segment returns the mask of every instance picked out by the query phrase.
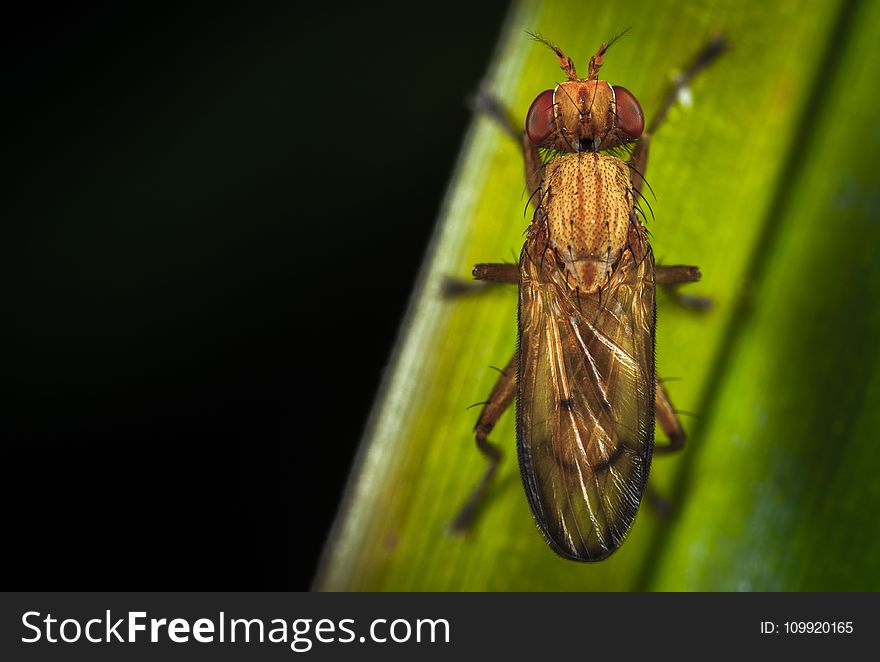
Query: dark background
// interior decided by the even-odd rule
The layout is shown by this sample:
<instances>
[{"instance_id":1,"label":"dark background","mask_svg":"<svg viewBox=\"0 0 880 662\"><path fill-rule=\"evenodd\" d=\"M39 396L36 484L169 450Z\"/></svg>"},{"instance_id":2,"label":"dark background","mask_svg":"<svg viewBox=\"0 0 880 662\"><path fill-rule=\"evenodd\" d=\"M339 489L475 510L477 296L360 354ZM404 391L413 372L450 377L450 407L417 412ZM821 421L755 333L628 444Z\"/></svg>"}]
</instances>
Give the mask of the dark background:
<instances>
[{"instance_id":1,"label":"dark background","mask_svg":"<svg viewBox=\"0 0 880 662\"><path fill-rule=\"evenodd\" d=\"M212 13L176 8L160 14L150 5L114 5L63 15L54 10L6 20L4 83L8 119L2 225L6 323L3 407L4 539L9 589L308 589L470 117L463 101L484 75L504 17L505 1L420 6L370 3L348 9L332 3L249 5L247 11L214 8Z\"/></svg>"}]
</instances>

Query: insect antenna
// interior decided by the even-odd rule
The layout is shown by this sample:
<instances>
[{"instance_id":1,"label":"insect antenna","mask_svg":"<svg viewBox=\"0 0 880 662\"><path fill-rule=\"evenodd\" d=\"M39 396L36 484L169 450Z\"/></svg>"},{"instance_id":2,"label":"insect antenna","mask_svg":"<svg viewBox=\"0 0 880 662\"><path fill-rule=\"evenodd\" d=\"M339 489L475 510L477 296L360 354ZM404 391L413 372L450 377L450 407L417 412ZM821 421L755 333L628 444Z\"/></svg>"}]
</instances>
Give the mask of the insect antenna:
<instances>
[{"instance_id":1,"label":"insect antenna","mask_svg":"<svg viewBox=\"0 0 880 662\"><path fill-rule=\"evenodd\" d=\"M577 81L578 79L574 63L560 48L538 33L526 31L528 35L534 40L545 45L553 51L556 55L564 72L565 72L569 81Z\"/></svg>"},{"instance_id":2,"label":"insect antenna","mask_svg":"<svg viewBox=\"0 0 880 662\"><path fill-rule=\"evenodd\" d=\"M609 49L620 39L628 35L633 26L629 26L610 39L605 47L605 52Z\"/></svg>"},{"instance_id":3,"label":"insect antenna","mask_svg":"<svg viewBox=\"0 0 880 662\"><path fill-rule=\"evenodd\" d=\"M601 44L599 49L595 55L590 58L588 80L597 79L599 70L603 63L604 56L614 43L627 34L632 27L627 27L627 28L613 37L610 41Z\"/></svg>"}]
</instances>

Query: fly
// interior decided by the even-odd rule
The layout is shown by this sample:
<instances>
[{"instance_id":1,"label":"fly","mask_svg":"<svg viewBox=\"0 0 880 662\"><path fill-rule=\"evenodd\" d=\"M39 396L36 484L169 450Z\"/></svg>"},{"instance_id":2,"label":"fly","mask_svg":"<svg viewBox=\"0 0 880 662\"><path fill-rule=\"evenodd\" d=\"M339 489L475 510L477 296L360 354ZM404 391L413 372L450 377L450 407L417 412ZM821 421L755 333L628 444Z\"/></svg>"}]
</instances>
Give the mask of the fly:
<instances>
[{"instance_id":1,"label":"fly","mask_svg":"<svg viewBox=\"0 0 880 662\"><path fill-rule=\"evenodd\" d=\"M565 559L599 562L618 549L631 527L645 491L653 453L679 450L686 437L665 391L655 375L656 286L696 282L701 274L695 266L656 266L646 229L639 216L650 138L662 124L670 107L695 75L726 49L726 41L713 38L671 89L663 106L647 129L641 104L628 89L600 80L598 74L610 44L603 44L589 62L587 76L579 79L573 61L558 47L536 36L555 52L567 80L537 96L527 113L524 132L513 127L498 104L484 98L479 101L522 145L528 190L535 210L518 264L477 264L472 272L476 280L518 284L518 348L485 403L475 427L476 444L489 461L487 470L452 526L457 531L467 530L500 462L500 450L487 437L502 414L516 398L517 451L522 478L532 513L549 546ZM654 447L655 418L671 442Z\"/></svg>"}]
</instances>

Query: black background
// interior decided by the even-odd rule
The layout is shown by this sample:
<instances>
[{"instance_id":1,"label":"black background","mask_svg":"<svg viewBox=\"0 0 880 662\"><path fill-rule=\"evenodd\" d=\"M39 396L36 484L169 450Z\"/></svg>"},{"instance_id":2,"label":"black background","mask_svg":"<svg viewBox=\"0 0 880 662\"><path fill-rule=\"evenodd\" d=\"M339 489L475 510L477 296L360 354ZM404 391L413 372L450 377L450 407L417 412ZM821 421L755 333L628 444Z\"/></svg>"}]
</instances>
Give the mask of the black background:
<instances>
[{"instance_id":1,"label":"black background","mask_svg":"<svg viewBox=\"0 0 880 662\"><path fill-rule=\"evenodd\" d=\"M4 543L10 589L308 589L468 122L465 97L478 86L500 32L506 2L437 3L437 5L286 3L229 8L157 10L150 4L122 3L62 14L54 10L6 19L4 83L8 110L3 206L5 307L4 434Z\"/></svg>"}]
</instances>

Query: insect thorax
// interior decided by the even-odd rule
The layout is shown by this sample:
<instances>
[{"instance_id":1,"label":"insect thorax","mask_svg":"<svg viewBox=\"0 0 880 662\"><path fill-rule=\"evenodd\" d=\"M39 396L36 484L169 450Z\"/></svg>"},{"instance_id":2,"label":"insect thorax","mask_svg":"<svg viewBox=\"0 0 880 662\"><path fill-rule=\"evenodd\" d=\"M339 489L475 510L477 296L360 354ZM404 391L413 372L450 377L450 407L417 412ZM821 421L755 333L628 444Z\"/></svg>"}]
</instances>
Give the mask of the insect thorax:
<instances>
[{"instance_id":1,"label":"insect thorax","mask_svg":"<svg viewBox=\"0 0 880 662\"><path fill-rule=\"evenodd\" d=\"M594 152L580 152L556 157L547 164L542 185L542 204L536 219L540 218L548 241L548 247L555 255L557 263L566 271L566 279L570 286L586 293L596 291L606 282L627 242L633 208L633 200L629 171L625 163L616 157Z\"/></svg>"}]
</instances>

